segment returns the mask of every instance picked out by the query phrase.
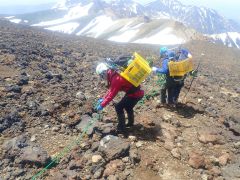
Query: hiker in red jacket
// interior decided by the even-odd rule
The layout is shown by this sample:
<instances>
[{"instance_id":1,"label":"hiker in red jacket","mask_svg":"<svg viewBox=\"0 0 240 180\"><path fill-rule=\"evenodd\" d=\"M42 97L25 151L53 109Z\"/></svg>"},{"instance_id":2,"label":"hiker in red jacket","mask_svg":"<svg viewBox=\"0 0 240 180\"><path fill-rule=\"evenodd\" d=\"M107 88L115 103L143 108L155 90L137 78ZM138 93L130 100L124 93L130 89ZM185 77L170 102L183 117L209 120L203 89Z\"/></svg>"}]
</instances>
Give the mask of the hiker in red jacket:
<instances>
[{"instance_id":1,"label":"hiker in red jacket","mask_svg":"<svg viewBox=\"0 0 240 180\"><path fill-rule=\"evenodd\" d=\"M133 109L137 102L144 96L144 92L145 91L141 90L140 86L136 87L117 73L115 70L109 68L105 63L102 63L98 65L96 69L96 73L102 78L106 80L107 80L109 89L104 98L99 99L99 104L97 108L97 111L99 111L109 104L118 93L119 91L123 91L126 93L124 97L115 105L115 109L117 114L118 119L118 123L117 130L120 132L124 132L126 127L130 127L133 126L134 122L134 113ZM125 118L124 109L126 110L128 117L128 122L125 126Z\"/></svg>"}]
</instances>

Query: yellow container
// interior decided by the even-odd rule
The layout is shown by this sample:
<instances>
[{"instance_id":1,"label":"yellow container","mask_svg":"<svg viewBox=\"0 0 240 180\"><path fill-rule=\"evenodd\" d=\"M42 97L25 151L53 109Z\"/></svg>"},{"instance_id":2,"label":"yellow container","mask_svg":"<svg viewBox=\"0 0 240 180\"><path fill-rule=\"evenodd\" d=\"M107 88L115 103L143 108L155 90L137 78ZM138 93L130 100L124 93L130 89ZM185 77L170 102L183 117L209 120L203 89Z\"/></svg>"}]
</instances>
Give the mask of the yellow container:
<instances>
[{"instance_id":1,"label":"yellow container","mask_svg":"<svg viewBox=\"0 0 240 180\"><path fill-rule=\"evenodd\" d=\"M136 87L140 85L141 82L145 80L147 76L151 73L152 70L147 61L137 53L135 51L134 55L134 59L123 72L120 73L121 76L127 80Z\"/></svg>"},{"instance_id":2,"label":"yellow container","mask_svg":"<svg viewBox=\"0 0 240 180\"><path fill-rule=\"evenodd\" d=\"M193 65L192 58L188 58L186 59L178 62L172 61L171 60L168 64L170 75L171 76L183 76L193 70Z\"/></svg>"}]
</instances>

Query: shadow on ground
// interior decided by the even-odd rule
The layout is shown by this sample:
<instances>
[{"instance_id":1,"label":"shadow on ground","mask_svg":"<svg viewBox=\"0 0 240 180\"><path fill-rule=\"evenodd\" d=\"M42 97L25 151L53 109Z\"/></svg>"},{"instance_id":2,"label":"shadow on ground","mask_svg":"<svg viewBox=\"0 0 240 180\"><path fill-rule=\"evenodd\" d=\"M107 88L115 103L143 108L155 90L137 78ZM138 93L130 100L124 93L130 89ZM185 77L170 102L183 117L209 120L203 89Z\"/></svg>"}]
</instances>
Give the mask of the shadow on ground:
<instances>
[{"instance_id":1,"label":"shadow on ground","mask_svg":"<svg viewBox=\"0 0 240 180\"><path fill-rule=\"evenodd\" d=\"M127 132L128 136L136 136L138 140L148 141L152 141L154 142L156 141L158 136L162 136L161 127L160 125L156 125L151 127L146 127L141 124L138 124L128 129Z\"/></svg>"},{"instance_id":2,"label":"shadow on ground","mask_svg":"<svg viewBox=\"0 0 240 180\"><path fill-rule=\"evenodd\" d=\"M198 109L200 108L193 107L195 106L180 103L175 107L169 106L166 108L170 110L170 111L174 111L175 112L179 115L185 118L191 118L195 116L195 114L203 114L204 112L205 111Z\"/></svg>"}]
</instances>

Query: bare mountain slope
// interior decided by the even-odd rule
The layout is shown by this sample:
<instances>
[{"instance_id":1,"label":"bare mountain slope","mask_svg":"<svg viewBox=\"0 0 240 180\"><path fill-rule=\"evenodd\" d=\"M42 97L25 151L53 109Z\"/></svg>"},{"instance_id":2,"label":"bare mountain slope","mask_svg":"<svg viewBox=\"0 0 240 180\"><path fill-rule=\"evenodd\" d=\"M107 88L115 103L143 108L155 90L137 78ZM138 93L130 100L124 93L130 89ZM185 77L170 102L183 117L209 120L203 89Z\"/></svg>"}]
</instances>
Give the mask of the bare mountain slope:
<instances>
[{"instance_id":1,"label":"bare mountain slope","mask_svg":"<svg viewBox=\"0 0 240 180\"><path fill-rule=\"evenodd\" d=\"M108 41L50 32L35 28L12 24L5 21L0 21L0 133L0 179L30 179L38 172L49 163L51 159L66 147L70 147L71 151L64 149L65 154L59 163L49 169L39 179L141 179L145 180L152 179L192 179L196 180L207 179L236 179L240 177L239 170L240 124L239 119L240 97L239 80L240 52L236 49L210 43L206 41L193 41L183 45L191 50L196 64L201 61L198 77L193 84L185 102L183 98L189 86L191 78L187 79L185 87L181 95L182 106L176 109L163 108L158 105L158 96L151 97L142 104L138 104L136 108L136 120L134 128L128 130L128 137L116 136L115 129L117 122L112 103L104 110L102 116L87 133L79 144L73 147L67 145L72 143L81 133L88 122L98 115L92 110L92 105L95 100L103 96L106 90L95 73L95 68L102 58L137 51L145 57L150 56L158 56L159 46L112 43ZM142 84L147 96L153 89L160 91L152 74L150 79ZM204 59L200 54L205 53ZM156 60L155 65L160 64ZM118 101L119 95L114 101Z\"/></svg>"}]
</instances>

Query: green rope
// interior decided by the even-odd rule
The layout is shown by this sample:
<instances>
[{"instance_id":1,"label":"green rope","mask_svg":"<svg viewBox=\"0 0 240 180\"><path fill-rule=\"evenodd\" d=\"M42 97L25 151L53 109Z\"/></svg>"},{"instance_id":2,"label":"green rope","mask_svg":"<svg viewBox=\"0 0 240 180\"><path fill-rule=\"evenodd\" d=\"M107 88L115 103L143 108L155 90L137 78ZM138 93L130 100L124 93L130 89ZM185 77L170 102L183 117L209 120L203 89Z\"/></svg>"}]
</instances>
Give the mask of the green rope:
<instances>
[{"instance_id":1,"label":"green rope","mask_svg":"<svg viewBox=\"0 0 240 180\"><path fill-rule=\"evenodd\" d=\"M156 84L161 88L163 88L165 86L166 82L166 75L164 74L158 74L158 79Z\"/></svg>"},{"instance_id":2,"label":"green rope","mask_svg":"<svg viewBox=\"0 0 240 180\"><path fill-rule=\"evenodd\" d=\"M100 114L98 114L98 116L90 119L92 120L90 121L89 122L85 127L83 131L79 137L75 140L73 141L67 146L59 153L58 154L56 157L54 157L50 163L40 171L32 177L32 180L36 180L39 177L46 171L56 164L58 164L62 158L72 150L75 146L79 145L79 144L86 133L93 124L100 118Z\"/></svg>"},{"instance_id":3,"label":"green rope","mask_svg":"<svg viewBox=\"0 0 240 180\"><path fill-rule=\"evenodd\" d=\"M144 97L138 102L141 106L142 105L144 104L147 99L148 101L151 97L155 97L158 93L158 91L153 89L154 90L152 90L144 95ZM166 75L162 74L158 74L158 80L155 82L153 81L152 87L156 86L155 85L160 87L161 88L165 85L166 81ZM147 90L146 90L147 92L150 88L150 86L147 86Z\"/></svg>"}]
</instances>

